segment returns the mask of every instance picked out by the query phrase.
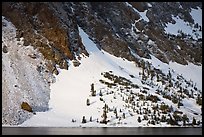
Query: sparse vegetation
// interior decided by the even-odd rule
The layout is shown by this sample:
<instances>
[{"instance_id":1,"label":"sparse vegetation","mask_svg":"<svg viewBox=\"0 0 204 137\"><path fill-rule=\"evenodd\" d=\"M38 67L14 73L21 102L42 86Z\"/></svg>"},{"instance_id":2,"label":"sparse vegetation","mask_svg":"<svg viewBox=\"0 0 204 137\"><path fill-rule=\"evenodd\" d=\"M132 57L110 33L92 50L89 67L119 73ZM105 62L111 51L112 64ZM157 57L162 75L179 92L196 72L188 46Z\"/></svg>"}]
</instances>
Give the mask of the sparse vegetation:
<instances>
[{"instance_id":1,"label":"sparse vegetation","mask_svg":"<svg viewBox=\"0 0 204 137\"><path fill-rule=\"evenodd\" d=\"M158 103L156 102L161 100L157 97L158 96L153 95L148 95L146 98L146 100L149 100L153 102Z\"/></svg>"},{"instance_id":2,"label":"sparse vegetation","mask_svg":"<svg viewBox=\"0 0 204 137\"><path fill-rule=\"evenodd\" d=\"M160 111L161 109L162 113L166 114L171 111L170 110L170 109L168 105L162 103L160 106Z\"/></svg>"},{"instance_id":3,"label":"sparse vegetation","mask_svg":"<svg viewBox=\"0 0 204 137\"><path fill-rule=\"evenodd\" d=\"M183 114L182 119L184 127L186 124L186 122L189 122L189 119L186 114Z\"/></svg>"},{"instance_id":4,"label":"sparse vegetation","mask_svg":"<svg viewBox=\"0 0 204 137\"><path fill-rule=\"evenodd\" d=\"M196 101L196 102L198 105L202 105L202 97L201 99L200 94L198 94Z\"/></svg>"},{"instance_id":5,"label":"sparse vegetation","mask_svg":"<svg viewBox=\"0 0 204 137\"><path fill-rule=\"evenodd\" d=\"M174 120L178 122L178 121L182 121L182 117L179 113L175 112L174 111L173 116Z\"/></svg>"},{"instance_id":6,"label":"sparse vegetation","mask_svg":"<svg viewBox=\"0 0 204 137\"><path fill-rule=\"evenodd\" d=\"M164 87L163 89L158 87L155 93L159 95L147 94L151 92L151 87L153 87L150 82L151 78L151 67L149 67L144 69L144 76L149 70L149 75L147 74L147 79L143 84L148 86L139 87L137 84L134 84L130 81L120 76L113 75L113 73L106 72L101 74L105 77L113 82L113 83L103 80L99 80L100 83L107 85L108 89L106 90L100 88L98 92L99 100L105 103L105 106L103 107L102 116L101 114L102 119L100 123L106 124L111 120L106 120L108 119L107 112L114 112L109 114L114 114L113 118L114 117L120 121L126 118L126 113L125 115L124 110L129 110L129 116L133 117L135 113L143 116L141 120L141 116L138 116L137 120L139 124L143 120L147 120L147 123L154 125L158 124L161 122L165 122L171 125L179 125L181 121L186 127L188 120L187 115L183 115L183 111L174 111L173 105L169 106L163 102L160 103L160 97L166 98L174 103L179 107L183 105L182 100L189 94L188 90L181 85L183 76L178 76L181 82L179 82L172 78L172 72L169 71L168 75L165 75L159 72L159 78L162 83ZM123 107L123 112L121 108L117 112L117 107L113 106L109 108L106 103L106 96L110 96L110 94L112 98L109 103L115 102L113 101L120 98L125 103ZM199 94L197 95L196 94L193 96L197 96L197 100L201 100L202 99ZM91 86L91 91L95 91L94 88L93 82ZM139 92L134 93L134 89L140 88ZM172 92L171 90L172 88L179 89ZM158 73L154 70L155 76ZM152 108L148 108L149 105ZM119 113L122 113L121 117Z\"/></svg>"},{"instance_id":7,"label":"sparse vegetation","mask_svg":"<svg viewBox=\"0 0 204 137\"><path fill-rule=\"evenodd\" d=\"M167 123L171 125L178 125L178 122L177 121L173 119L171 115L169 115L169 119L167 119Z\"/></svg>"}]
</instances>

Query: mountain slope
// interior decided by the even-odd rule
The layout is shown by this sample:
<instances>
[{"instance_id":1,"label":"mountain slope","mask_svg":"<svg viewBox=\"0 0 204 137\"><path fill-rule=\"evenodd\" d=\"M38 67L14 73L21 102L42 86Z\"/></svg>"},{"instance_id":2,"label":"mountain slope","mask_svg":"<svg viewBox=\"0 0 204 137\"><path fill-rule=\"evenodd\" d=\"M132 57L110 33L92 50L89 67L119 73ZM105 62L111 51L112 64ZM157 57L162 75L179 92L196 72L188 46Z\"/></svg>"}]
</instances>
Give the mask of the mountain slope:
<instances>
[{"instance_id":1,"label":"mountain slope","mask_svg":"<svg viewBox=\"0 0 204 137\"><path fill-rule=\"evenodd\" d=\"M60 126L168 126L172 125L177 126L202 126L202 76L202 21L198 18L202 18L202 4L199 2L124 2L106 3L108 2L49 2L32 3L15 2L4 2L2 6L2 44L3 92L3 102L2 125L38 126L36 125ZM93 121L85 124L81 124L83 115L88 121L91 116ZM29 106L24 106L27 102ZM56 83L52 84L56 79ZM90 104L88 107L86 103Z\"/></svg>"},{"instance_id":2,"label":"mountain slope","mask_svg":"<svg viewBox=\"0 0 204 137\"><path fill-rule=\"evenodd\" d=\"M173 103L172 101L165 98L160 94L156 93L156 88L164 86L160 82L156 82L156 77L153 81L158 85L147 85L147 83L141 84L142 77L138 74L143 70L136 67L134 62L130 62L125 59L115 57L104 51L98 49L96 45L89 39L87 34L79 27L79 33L82 38L83 43L90 56L88 57L82 57L81 61L81 65L76 68L73 65L71 61L69 70L60 70L60 74L57 76L56 83L51 85L51 98L49 103L50 109L48 112L40 112L19 126L48 126L71 127L88 127L120 126L118 127L129 126L170 126L172 125L167 122L170 119L169 114L174 118L181 118L186 114L190 121L185 124L192 123L193 117L198 121L202 121L201 111L199 106L198 106L193 98L189 98L184 94L185 98L181 101L183 105L178 108L177 103ZM122 77L131 81L128 82L138 85L134 87L128 88L122 84L118 84L111 86L101 83L100 80L103 80L107 82L112 83L110 79L104 77L104 74L110 74ZM108 105L107 119L108 123L104 125L102 116L105 104ZM166 65L160 61L148 60L154 64L159 63L160 67L168 72L168 68L165 68ZM165 112L161 106L172 106L172 110L169 112ZM96 90L96 96L92 96L91 92L91 84L94 83L94 90ZM161 101L148 100L149 95L153 95ZM183 126L183 121L178 119L178 125L176 124L173 126ZM84 115L88 123L81 123ZM172 73L172 77L176 79L177 74ZM87 98L90 102L91 105L87 106ZM130 102L130 97L134 97L134 101ZM172 87L172 92L179 88ZM199 74L202 72L201 68L197 70ZM158 110L154 111L154 107L158 106ZM114 112L115 108L117 112L117 118ZM141 118L141 122L137 122L139 117ZM162 121L162 116L167 118ZM152 82L149 77L148 82ZM144 94L144 99L139 99L143 96ZM176 63L172 63L174 66L176 66ZM201 94L200 92L196 92L196 94ZM147 94L144 93L146 89ZM187 89L190 90L191 86ZM91 117L92 121L89 121Z\"/></svg>"}]
</instances>

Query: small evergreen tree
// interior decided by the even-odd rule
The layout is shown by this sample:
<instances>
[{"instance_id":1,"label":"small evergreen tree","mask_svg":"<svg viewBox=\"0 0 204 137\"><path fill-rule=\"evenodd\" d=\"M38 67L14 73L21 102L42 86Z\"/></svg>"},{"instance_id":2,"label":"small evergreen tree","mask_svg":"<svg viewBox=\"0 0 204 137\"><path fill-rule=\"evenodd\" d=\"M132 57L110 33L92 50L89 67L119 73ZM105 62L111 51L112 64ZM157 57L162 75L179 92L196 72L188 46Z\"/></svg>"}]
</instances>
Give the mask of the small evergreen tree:
<instances>
[{"instance_id":1,"label":"small evergreen tree","mask_svg":"<svg viewBox=\"0 0 204 137\"><path fill-rule=\"evenodd\" d=\"M100 97L100 101L103 101L103 99L104 98Z\"/></svg>"},{"instance_id":2,"label":"small evergreen tree","mask_svg":"<svg viewBox=\"0 0 204 137\"><path fill-rule=\"evenodd\" d=\"M144 75L145 63L143 59L141 62L142 71L142 75Z\"/></svg>"},{"instance_id":3,"label":"small evergreen tree","mask_svg":"<svg viewBox=\"0 0 204 137\"><path fill-rule=\"evenodd\" d=\"M200 120L198 120L197 125L200 125L201 124Z\"/></svg>"},{"instance_id":4,"label":"small evergreen tree","mask_svg":"<svg viewBox=\"0 0 204 137\"><path fill-rule=\"evenodd\" d=\"M167 77L170 79L172 78L172 76L170 71L169 69Z\"/></svg>"},{"instance_id":5,"label":"small evergreen tree","mask_svg":"<svg viewBox=\"0 0 204 137\"><path fill-rule=\"evenodd\" d=\"M198 105L202 105L202 97L201 99L200 94L198 94L196 101L196 102Z\"/></svg>"},{"instance_id":6,"label":"small evergreen tree","mask_svg":"<svg viewBox=\"0 0 204 137\"><path fill-rule=\"evenodd\" d=\"M166 116L164 115L162 115L161 120L161 122L166 122Z\"/></svg>"},{"instance_id":7,"label":"small evergreen tree","mask_svg":"<svg viewBox=\"0 0 204 137\"><path fill-rule=\"evenodd\" d=\"M72 120L73 123L77 121L73 119Z\"/></svg>"},{"instance_id":8,"label":"small evergreen tree","mask_svg":"<svg viewBox=\"0 0 204 137\"><path fill-rule=\"evenodd\" d=\"M138 116L138 117L138 121L140 124L141 120L140 116Z\"/></svg>"},{"instance_id":9,"label":"small evergreen tree","mask_svg":"<svg viewBox=\"0 0 204 137\"><path fill-rule=\"evenodd\" d=\"M191 88L191 97L194 98L194 92Z\"/></svg>"},{"instance_id":10,"label":"small evergreen tree","mask_svg":"<svg viewBox=\"0 0 204 137\"><path fill-rule=\"evenodd\" d=\"M103 123L107 124L107 113L105 109L104 110L102 116L103 120L100 122Z\"/></svg>"},{"instance_id":11,"label":"small evergreen tree","mask_svg":"<svg viewBox=\"0 0 204 137\"><path fill-rule=\"evenodd\" d=\"M119 111L122 112L121 108Z\"/></svg>"},{"instance_id":12,"label":"small evergreen tree","mask_svg":"<svg viewBox=\"0 0 204 137\"><path fill-rule=\"evenodd\" d=\"M150 124L150 120L149 119L147 125L149 125Z\"/></svg>"},{"instance_id":13,"label":"small evergreen tree","mask_svg":"<svg viewBox=\"0 0 204 137\"><path fill-rule=\"evenodd\" d=\"M173 120L172 116L169 114L169 118L167 122L168 124L173 125L178 125L177 121Z\"/></svg>"},{"instance_id":14,"label":"small evergreen tree","mask_svg":"<svg viewBox=\"0 0 204 137\"><path fill-rule=\"evenodd\" d=\"M125 120L125 113L123 113L123 117Z\"/></svg>"},{"instance_id":15,"label":"small evergreen tree","mask_svg":"<svg viewBox=\"0 0 204 137\"><path fill-rule=\"evenodd\" d=\"M147 62L147 70L146 68L147 72L147 76L149 79L150 74L150 70L151 70L149 62Z\"/></svg>"},{"instance_id":16,"label":"small evergreen tree","mask_svg":"<svg viewBox=\"0 0 204 137\"><path fill-rule=\"evenodd\" d=\"M185 114L182 116L183 126L185 126L187 121L189 121L189 120L186 114Z\"/></svg>"},{"instance_id":17,"label":"small evergreen tree","mask_svg":"<svg viewBox=\"0 0 204 137\"><path fill-rule=\"evenodd\" d=\"M102 92L101 91L100 89L99 96L103 96Z\"/></svg>"},{"instance_id":18,"label":"small evergreen tree","mask_svg":"<svg viewBox=\"0 0 204 137\"><path fill-rule=\"evenodd\" d=\"M85 115L84 117L83 115L82 122L82 123L86 123Z\"/></svg>"},{"instance_id":19,"label":"small evergreen tree","mask_svg":"<svg viewBox=\"0 0 204 137\"><path fill-rule=\"evenodd\" d=\"M114 112L117 120L118 117L117 110L115 107Z\"/></svg>"},{"instance_id":20,"label":"small evergreen tree","mask_svg":"<svg viewBox=\"0 0 204 137\"><path fill-rule=\"evenodd\" d=\"M179 95L178 100L178 108L181 108L179 107L184 105L181 103L181 97Z\"/></svg>"},{"instance_id":21,"label":"small evergreen tree","mask_svg":"<svg viewBox=\"0 0 204 137\"><path fill-rule=\"evenodd\" d=\"M92 83L91 86L91 94L92 96L96 96L96 91L94 89L94 83Z\"/></svg>"},{"instance_id":22,"label":"small evergreen tree","mask_svg":"<svg viewBox=\"0 0 204 137\"><path fill-rule=\"evenodd\" d=\"M144 117L144 120L148 120L148 116L146 115L142 116Z\"/></svg>"},{"instance_id":23,"label":"small evergreen tree","mask_svg":"<svg viewBox=\"0 0 204 137\"><path fill-rule=\"evenodd\" d=\"M88 98L86 102L87 106L91 105L90 104L90 100Z\"/></svg>"},{"instance_id":24,"label":"small evergreen tree","mask_svg":"<svg viewBox=\"0 0 204 137\"><path fill-rule=\"evenodd\" d=\"M104 109L107 113L108 111L108 106L109 105L105 104Z\"/></svg>"},{"instance_id":25,"label":"small evergreen tree","mask_svg":"<svg viewBox=\"0 0 204 137\"><path fill-rule=\"evenodd\" d=\"M151 79L152 81L153 79L153 78L155 75L154 70L152 70L150 71Z\"/></svg>"},{"instance_id":26,"label":"small evergreen tree","mask_svg":"<svg viewBox=\"0 0 204 137\"><path fill-rule=\"evenodd\" d=\"M202 27L200 25L199 27L199 31L202 31Z\"/></svg>"},{"instance_id":27,"label":"small evergreen tree","mask_svg":"<svg viewBox=\"0 0 204 137\"><path fill-rule=\"evenodd\" d=\"M100 120L100 123L105 123L106 125L108 121L107 120L108 106L106 103L103 108L103 110L104 108L103 113L101 117L103 118L101 122Z\"/></svg>"},{"instance_id":28,"label":"small evergreen tree","mask_svg":"<svg viewBox=\"0 0 204 137\"><path fill-rule=\"evenodd\" d=\"M94 91L94 83L92 83L91 86L91 91Z\"/></svg>"},{"instance_id":29,"label":"small evergreen tree","mask_svg":"<svg viewBox=\"0 0 204 137\"><path fill-rule=\"evenodd\" d=\"M193 117L192 125L196 125L196 119Z\"/></svg>"},{"instance_id":30,"label":"small evergreen tree","mask_svg":"<svg viewBox=\"0 0 204 137\"><path fill-rule=\"evenodd\" d=\"M156 114L156 110L154 110L153 112L154 116Z\"/></svg>"}]
</instances>

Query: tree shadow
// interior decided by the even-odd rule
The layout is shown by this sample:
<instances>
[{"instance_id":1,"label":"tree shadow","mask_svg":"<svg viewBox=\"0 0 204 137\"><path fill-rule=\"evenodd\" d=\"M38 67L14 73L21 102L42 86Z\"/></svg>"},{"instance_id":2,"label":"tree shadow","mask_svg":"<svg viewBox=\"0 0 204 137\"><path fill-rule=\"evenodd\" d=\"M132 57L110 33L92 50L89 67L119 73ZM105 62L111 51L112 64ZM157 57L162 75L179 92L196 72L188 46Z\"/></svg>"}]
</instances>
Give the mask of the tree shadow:
<instances>
[{"instance_id":1,"label":"tree shadow","mask_svg":"<svg viewBox=\"0 0 204 137\"><path fill-rule=\"evenodd\" d=\"M95 101L94 101L89 104L91 105L95 103L97 102Z\"/></svg>"}]
</instances>

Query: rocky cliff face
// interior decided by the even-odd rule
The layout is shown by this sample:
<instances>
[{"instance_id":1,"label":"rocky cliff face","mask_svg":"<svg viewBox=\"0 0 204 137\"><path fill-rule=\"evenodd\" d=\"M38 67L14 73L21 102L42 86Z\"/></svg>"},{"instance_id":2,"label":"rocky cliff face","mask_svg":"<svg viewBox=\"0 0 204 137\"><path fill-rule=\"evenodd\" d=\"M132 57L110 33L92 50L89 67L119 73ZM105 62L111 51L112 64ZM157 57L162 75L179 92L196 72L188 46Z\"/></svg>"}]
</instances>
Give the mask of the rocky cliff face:
<instances>
[{"instance_id":1,"label":"rocky cliff face","mask_svg":"<svg viewBox=\"0 0 204 137\"><path fill-rule=\"evenodd\" d=\"M202 53L200 51L202 42L187 39L175 36L170 36L164 32L164 28L168 22L174 22L172 16L181 16L181 18L192 24L193 20L189 13L191 8L195 7L199 5L198 3L191 5L191 3L151 3L151 6L148 6L148 3L139 2L125 3L100 3L92 3L84 4L74 3L73 6L75 10L76 17L79 21L79 25L83 27L88 34L95 39L99 46L108 52L116 56L124 57L130 60L134 60L131 56L130 50L141 57L149 58L149 53L151 53L157 57L164 62L175 61L182 64L187 64L187 61L197 63L201 62ZM146 11L147 20L142 19L138 13ZM176 45L180 45L182 49L175 49ZM155 42L155 44L149 44L148 41L151 40ZM81 10L82 6L85 10ZM191 58L187 58L190 54ZM180 5L184 8L179 8ZM187 46L188 48L184 47Z\"/></svg>"},{"instance_id":2,"label":"rocky cliff face","mask_svg":"<svg viewBox=\"0 0 204 137\"><path fill-rule=\"evenodd\" d=\"M51 72L49 72L46 63L50 62L45 60L43 56L38 50L36 50L31 46L23 46L24 41L22 37L17 41L16 35L16 31L15 26L9 22L3 17L2 20L3 27L2 28L2 49L3 47L2 56L2 71L3 75L2 80L2 124L8 124L13 125L20 124L33 115L33 113L28 112L21 109L21 102L25 102L29 104L34 112L39 112L48 110L48 102L50 98L50 83L54 82L54 78Z\"/></svg>"},{"instance_id":3,"label":"rocky cliff face","mask_svg":"<svg viewBox=\"0 0 204 137\"><path fill-rule=\"evenodd\" d=\"M201 47L202 41L168 34L165 33L164 29L168 23L176 23L172 16L178 16L185 21L193 26L195 22L190 14L191 8L202 7L201 3L197 2L193 3L184 2L178 3L171 2L163 3L132 2L128 3L118 2L108 3L104 2L80 3L69 2L71 3L3 3L2 15L9 19L18 28L17 35L18 38L23 37L25 38L25 45L30 44L41 51L46 58L53 61L51 65L52 67L57 64L62 68L67 68L66 59L73 59L77 57L77 55L83 53L87 55L87 53L79 37L77 25L83 28L96 43L99 47L112 54L119 57L123 57L129 60L135 60L135 57L131 53L131 51L142 57L150 58L149 53L151 53L164 62L175 61L182 64L187 64L187 61L195 63L201 63L202 54L201 50L202 46ZM146 21L140 17L141 12L145 12L148 19ZM155 42L152 45L147 42L151 40ZM175 45L179 45L182 49L177 49Z\"/></svg>"},{"instance_id":4,"label":"rocky cliff face","mask_svg":"<svg viewBox=\"0 0 204 137\"><path fill-rule=\"evenodd\" d=\"M186 64L190 62L198 65L202 64L202 35L201 39L197 33L197 38L194 38L190 35L183 33L176 35L166 33L165 29L169 23L175 24L174 15L185 21L191 26L195 33L202 30L202 26L197 26L190 13L192 9L202 8L202 4L198 2L189 3L191 2L149 2L107 2L72 2L38 3L20 3L4 2L2 5L2 15L16 27L16 36L17 41L23 38L23 44L25 47L30 45L40 53L44 58L47 72L57 74L59 73L57 68L68 69L68 60L75 60L80 62L80 53L87 57L88 55L79 35L78 25L82 28L97 45L99 49L102 49L115 56L125 58L131 61L140 62L141 57L147 58L151 58L150 53L162 61L166 63L170 61L175 61L181 64ZM15 124L17 123L12 123L3 121L3 123ZM5 93L8 86L5 83ZM6 104L2 103L4 108ZM200 27L200 29L195 29Z\"/></svg>"}]
</instances>

